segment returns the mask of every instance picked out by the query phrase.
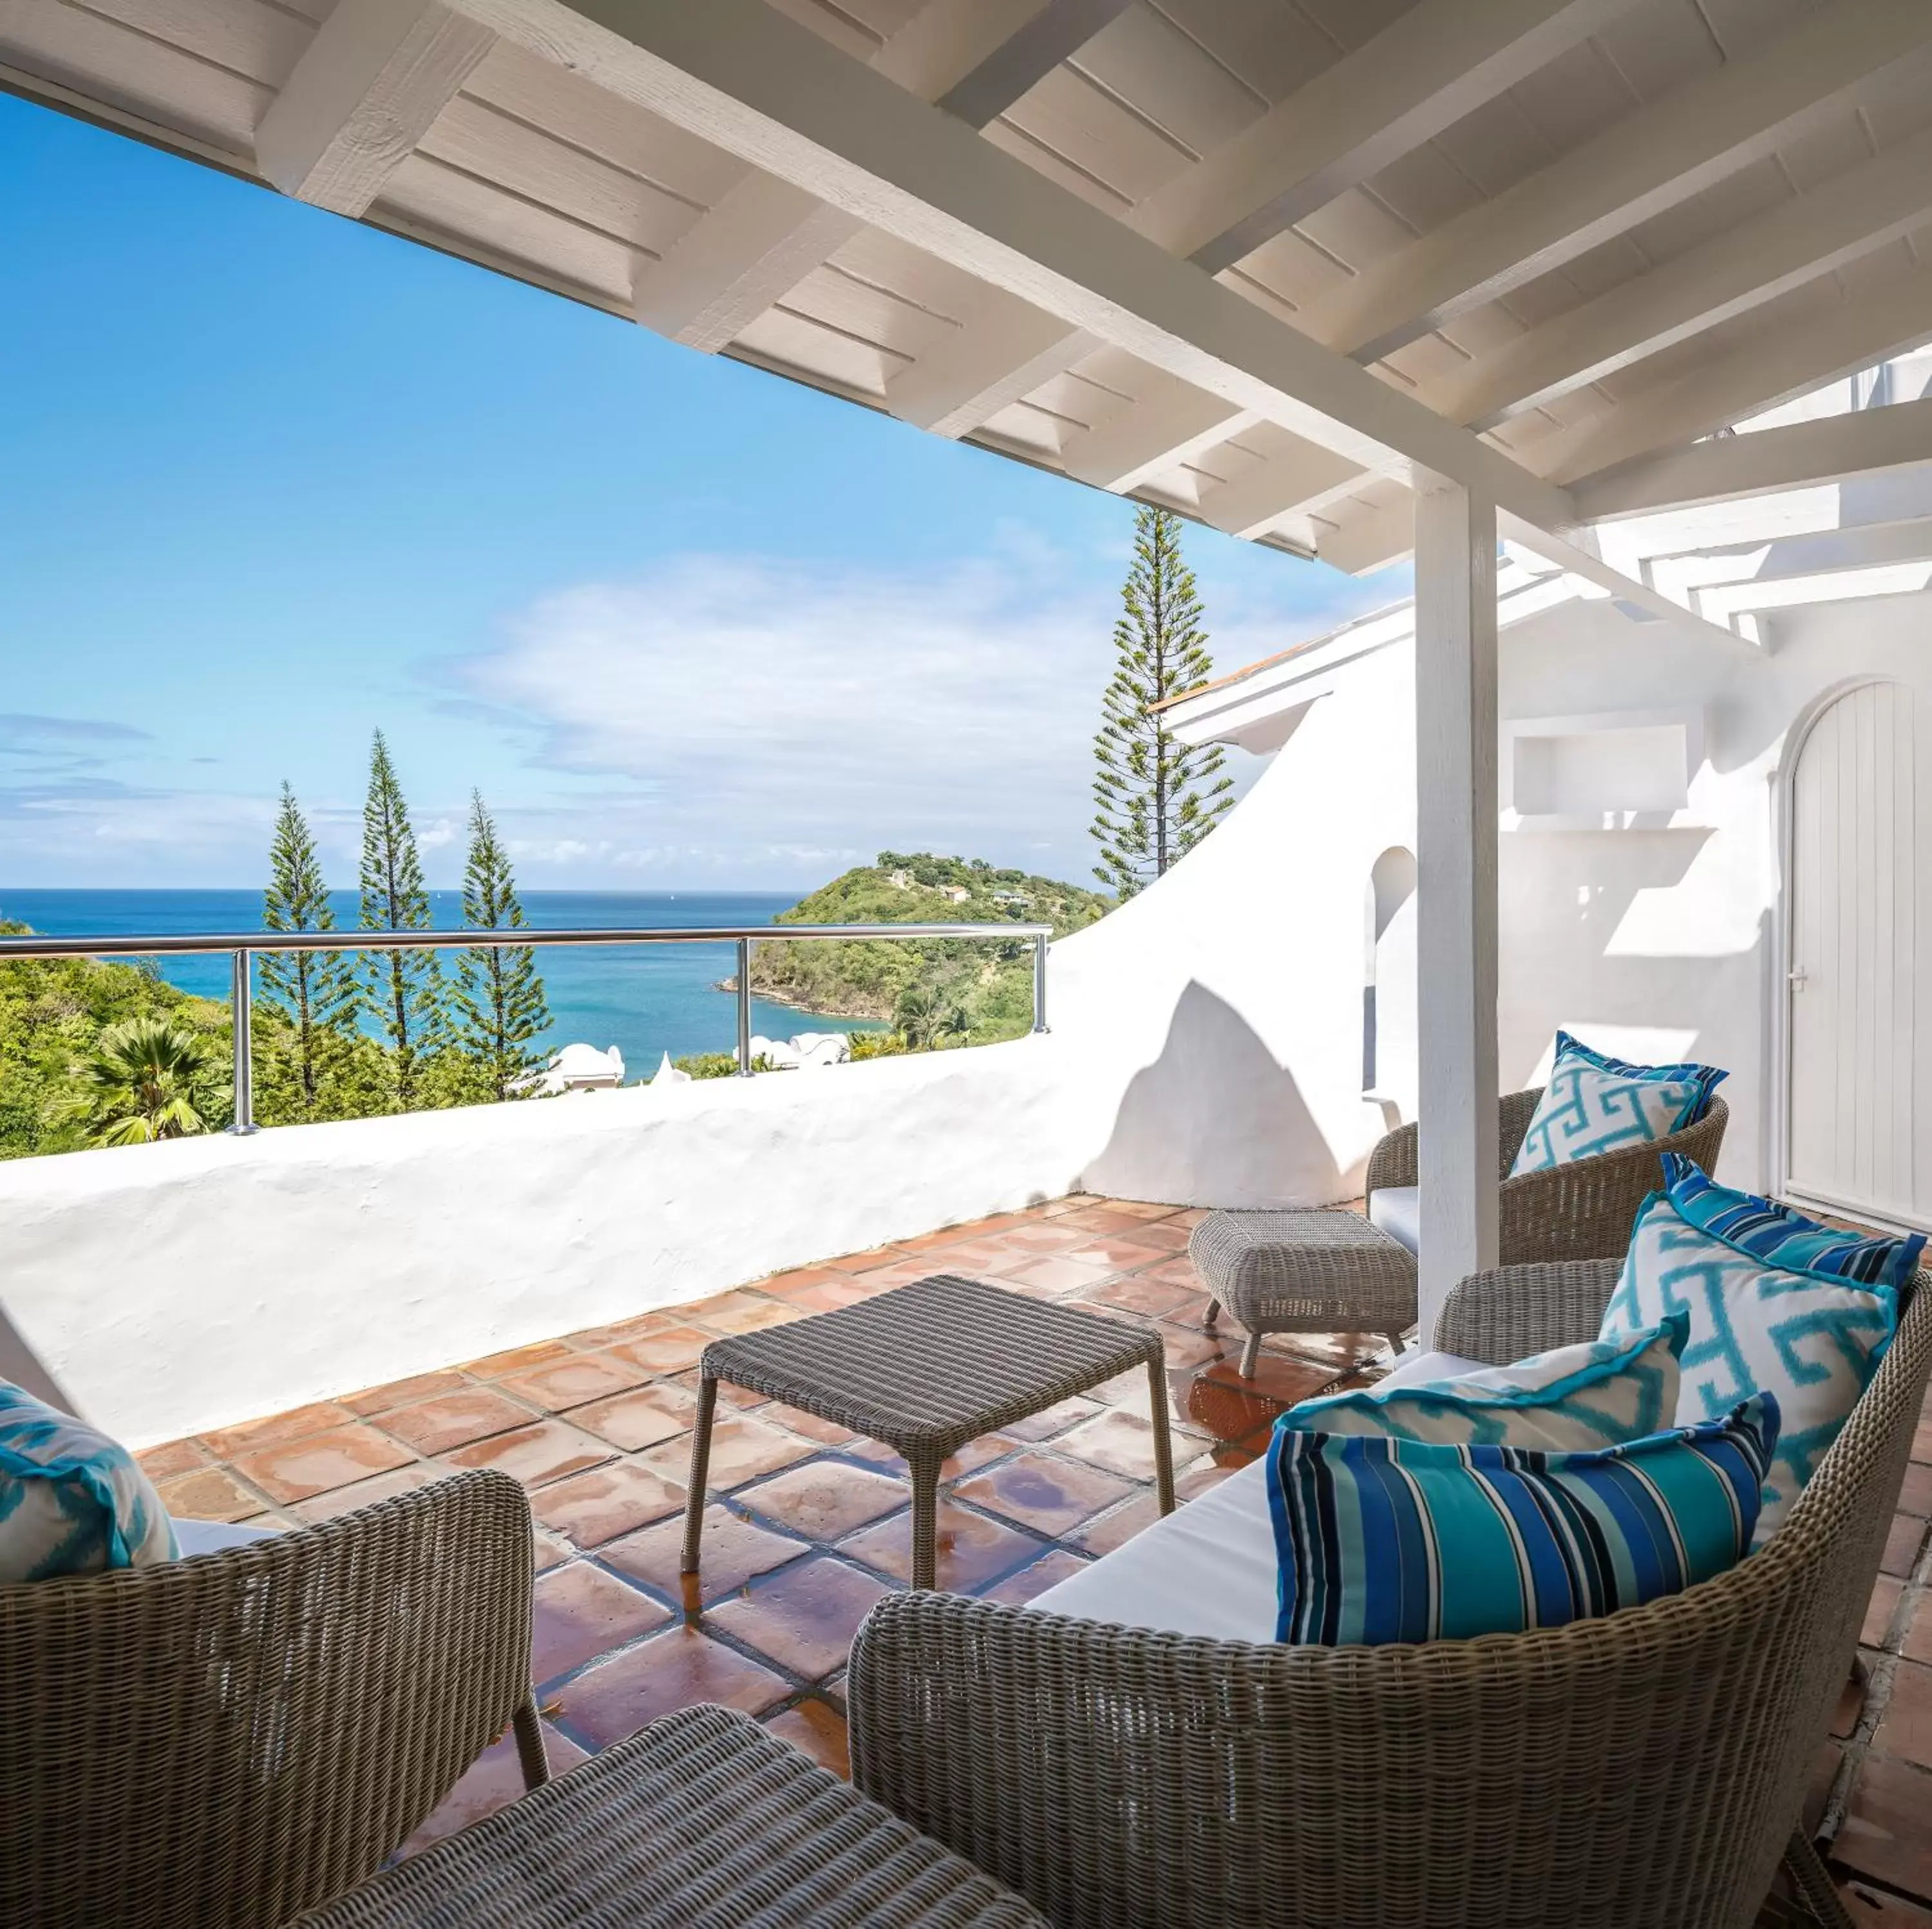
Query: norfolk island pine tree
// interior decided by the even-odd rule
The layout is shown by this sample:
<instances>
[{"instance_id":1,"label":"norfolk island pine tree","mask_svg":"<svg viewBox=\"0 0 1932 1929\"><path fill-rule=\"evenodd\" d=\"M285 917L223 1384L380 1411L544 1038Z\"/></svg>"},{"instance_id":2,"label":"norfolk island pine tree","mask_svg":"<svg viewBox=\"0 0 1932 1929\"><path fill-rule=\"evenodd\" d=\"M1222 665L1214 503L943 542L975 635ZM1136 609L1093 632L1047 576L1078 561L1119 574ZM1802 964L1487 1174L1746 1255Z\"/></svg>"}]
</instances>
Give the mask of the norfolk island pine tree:
<instances>
[{"instance_id":1,"label":"norfolk island pine tree","mask_svg":"<svg viewBox=\"0 0 1932 1929\"><path fill-rule=\"evenodd\" d=\"M477 1083L495 1100L526 1097L532 1088L529 1077L545 1062L532 1043L549 1028L550 1017L532 948L478 946L463 952L454 997L457 1046ZM478 929L521 929L527 922L516 891L512 864L479 792L472 793L464 894L464 924Z\"/></svg>"},{"instance_id":2,"label":"norfolk island pine tree","mask_svg":"<svg viewBox=\"0 0 1932 1929\"><path fill-rule=\"evenodd\" d=\"M430 927L430 908L413 830L383 735L377 729L373 740L368 789L364 807L358 926L364 930L421 930ZM361 993L362 1004L388 1047L394 1100L398 1109L407 1110L417 1096L424 1061L446 1044L448 1029L442 975L433 950L373 950L365 955Z\"/></svg>"},{"instance_id":3,"label":"norfolk island pine tree","mask_svg":"<svg viewBox=\"0 0 1932 1929\"><path fill-rule=\"evenodd\" d=\"M358 990L353 968L340 951L262 952L260 972L264 999L279 1007L290 1022L285 1057L290 1109L299 1120L326 1115L325 1095L355 1029ZM271 879L265 898L264 927L272 931L320 931L335 929L335 921L308 826L290 785L284 781L271 847Z\"/></svg>"},{"instance_id":4,"label":"norfolk island pine tree","mask_svg":"<svg viewBox=\"0 0 1932 1929\"><path fill-rule=\"evenodd\" d=\"M1123 613L1115 627L1116 666L1103 697L1103 720L1095 740L1096 813L1090 830L1101 850L1094 874L1124 900L1153 882L1210 832L1233 801L1220 746L1186 747L1168 730L1156 705L1208 683L1213 671L1196 582L1181 554L1179 518L1166 510L1144 506L1137 511L1133 560L1122 590Z\"/></svg>"}]
</instances>

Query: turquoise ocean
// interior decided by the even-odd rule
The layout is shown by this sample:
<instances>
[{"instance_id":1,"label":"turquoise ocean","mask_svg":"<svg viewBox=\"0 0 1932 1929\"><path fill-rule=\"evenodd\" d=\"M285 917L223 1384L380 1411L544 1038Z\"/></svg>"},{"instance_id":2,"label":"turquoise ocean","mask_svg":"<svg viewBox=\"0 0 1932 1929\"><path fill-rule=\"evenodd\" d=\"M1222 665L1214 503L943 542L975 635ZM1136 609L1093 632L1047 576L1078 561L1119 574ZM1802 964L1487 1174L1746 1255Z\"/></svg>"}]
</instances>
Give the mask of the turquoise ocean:
<instances>
[{"instance_id":1,"label":"turquoise ocean","mask_svg":"<svg viewBox=\"0 0 1932 1929\"><path fill-rule=\"evenodd\" d=\"M554 1022L545 1048L575 1041L622 1051L627 1080L650 1075L662 1056L734 1049L735 998L713 987L735 970L735 948L728 943L555 948L538 954ZM262 897L247 890L9 890L0 886L0 914L49 935L111 936L248 933L261 929ZM791 894L765 892L588 892L532 891L521 895L528 921L536 928L718 927L766 924L796 900ZM198 996L226 999L231 966L226 955L159 957L152 961L165 980ZM862 1022L813 1016L756 999L752 1014L754 1032L782 1039L802 1030L866 1029ZM432 921L438 927L461 926L460 893L431 893ZM331 897L338 925L352 930L357 919L355 894L338 891Z\"/></svg>"}]
</instances>

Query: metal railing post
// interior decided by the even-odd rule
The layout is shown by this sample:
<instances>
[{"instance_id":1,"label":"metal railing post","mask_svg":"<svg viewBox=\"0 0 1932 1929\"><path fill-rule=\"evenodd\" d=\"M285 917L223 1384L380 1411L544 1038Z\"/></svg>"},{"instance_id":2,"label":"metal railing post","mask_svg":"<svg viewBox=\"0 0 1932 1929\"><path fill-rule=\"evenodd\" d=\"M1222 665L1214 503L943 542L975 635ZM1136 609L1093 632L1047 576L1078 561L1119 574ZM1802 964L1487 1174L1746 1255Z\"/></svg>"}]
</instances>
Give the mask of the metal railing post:
<instances>
[{"instance_id":1,"label":"metal railing post","mask_svg":"<svg viewBox=\"0 0 1932 1929\"><path fill-rule=\"evenodd\" d=\"M752 940L741 936L737 941L736 1002L736 1051L738 1076L752 1076L750 979Z\"/></svg>"},{"instance_id":2,"label":"metal railing post","mask_svg":"<svg viewBox=\"0 0 1932 1929\"><path fill-rule=\"evenodd\" d=\"M1033 1031L1036 1034L1047 1032L1047 964L1048 938L1046 933L1040 933L1034 938L1034 1005Z\"/></svg>"},{"instance_id":3,"label":"metal railing post","mask_svg":"<svg viewBox=\"0 0 1932 1929\"><path fill-rule=\"evenodd\" d=\"M254 1119L253 1102L251 952L244 948L232 952L232 1010L233 1036L233 1118L229 1131L236 1136L253 1135L258 1129Z\"/></svg>"}]
</instances>

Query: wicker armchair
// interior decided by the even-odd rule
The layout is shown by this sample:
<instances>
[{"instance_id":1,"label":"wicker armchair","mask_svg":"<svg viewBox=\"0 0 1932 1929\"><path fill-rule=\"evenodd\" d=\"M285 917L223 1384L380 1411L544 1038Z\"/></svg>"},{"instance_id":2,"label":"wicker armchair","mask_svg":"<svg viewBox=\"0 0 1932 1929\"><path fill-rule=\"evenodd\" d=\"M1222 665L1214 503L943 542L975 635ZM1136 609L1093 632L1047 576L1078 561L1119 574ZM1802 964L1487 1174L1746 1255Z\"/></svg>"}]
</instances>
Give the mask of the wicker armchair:
<instances>
[{"instance_id":1,"label":"wicker armchair","mask_svg":"<svg viewBox=\"0 0 1932 1929\"><path fill-rule=\"evenodd\" d=\"M1743 1929L1753 1921L1783 1855L1817 1921L1849 1925L1813 1853L1793 1832L1807 1775L1853 1647L1932 1366L1932 1298L1922 1274L1896 1340L1857 1409L1779 1534L1738 1568L1676 1597L1557 1630L1416 1646L1297 1648L1182 1637L938 1595L893 1595L874 1609L852 1652L848 1686L854 1775L860 1787L1028 1897L1062 1929ZM1502 1270L1466 1281L1448 1301L1438 1343L1494 1362L1593 1333L1618 1272L1615 1262Z\"/></svg>"},{"instance_id":2,"label":"wicker armchair","mask_svg":"<svg viewBox=\"0 0 1932 1929\"><path fill-rule=\"evenodd\" d=\"M1662 1184L1660 1155L1674 1152L1690 1157L1707 1172L1714 1168L1730 1116L1725 1101L1714 1098L1700 1121L1660 1140L1515 1177L1510 1174L1544 1090L1535 1087L1503 1096L1499 1101L1499 1265L1508 1266L1623 1257L1642 1198ZM1415 1186L1418 1183L1418 1125L1412 1122L1384 1137L1370 1155L1364 1187L1370 1203L1378 1189Z\"/></svg>"},{"instance_id":3,"label":"wicker armchair","mask_svg":"<svg viewBox=\"0 0 1932 1929\"><path fill-rule=\"evenodd\" d=\"M370 1874L413 1832L482 1750L513 1723L526 1783L547 1779L542 1742L528 1682L532 1575L528 1502L518 1484L499 1472L481 1470L449 1478L318 1526L237 1548L132 1571L0 1588L0 1924L39 1929L256 1929L281 1922Z\"/></svg>"}]
</instances>

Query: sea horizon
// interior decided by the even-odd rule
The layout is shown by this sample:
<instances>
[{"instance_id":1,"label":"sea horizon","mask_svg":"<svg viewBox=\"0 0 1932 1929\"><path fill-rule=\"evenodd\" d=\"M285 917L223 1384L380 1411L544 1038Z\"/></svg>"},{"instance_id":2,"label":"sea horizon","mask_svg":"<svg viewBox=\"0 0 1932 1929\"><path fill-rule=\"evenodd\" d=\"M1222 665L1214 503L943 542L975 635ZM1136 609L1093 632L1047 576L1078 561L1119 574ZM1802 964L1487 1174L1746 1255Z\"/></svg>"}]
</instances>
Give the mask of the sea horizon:
<instances>
[{"instance_id":1,"label":"sea horizon","mask_svg":"<svg viewBox=\"0 0 1932 1929\"><path fill-rule=\"evenodd\" d=\"M554 1023L537 1044L546 1053L574 1042L621 1050L627 1080L651 1076L662 1057L735 1050L736 997L716 987L736 970L735 948L728 939L716 944L558 948L537 954ZM262 930L263 893L245 888L10 888L0 884L0 918L24 922L43 935L98 936L243 935ZM767 924L800 900L798 891L604 890L524 890L520 894L528 922L536 930L601 926L655 928ZM163 980L194 995L226 1002L231 969L226 954L160 954L149 960ZM870 1021L812 1014L762 998L753 999L753 1032L782 1039L802 1032L869 1029ZM432 928L455 929L463 926L460 890L429 892ZM353 889L330 891L329 904L345 934L354 931L359 899Z\"/></svg>"}]
</instances>

